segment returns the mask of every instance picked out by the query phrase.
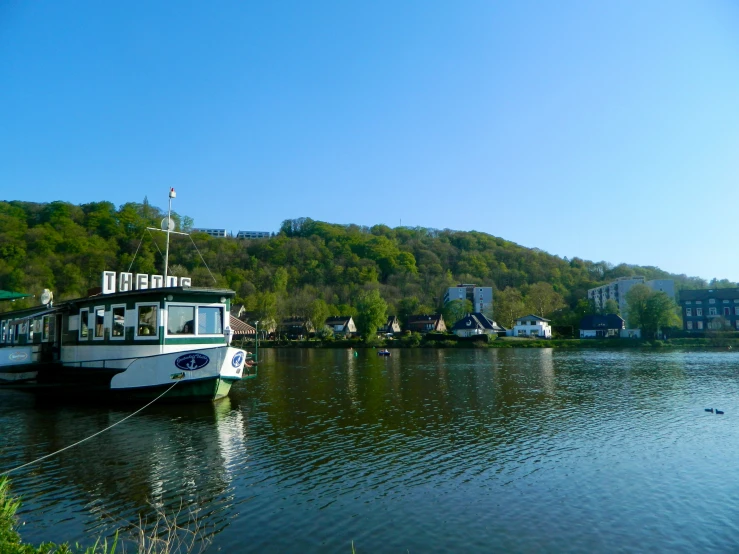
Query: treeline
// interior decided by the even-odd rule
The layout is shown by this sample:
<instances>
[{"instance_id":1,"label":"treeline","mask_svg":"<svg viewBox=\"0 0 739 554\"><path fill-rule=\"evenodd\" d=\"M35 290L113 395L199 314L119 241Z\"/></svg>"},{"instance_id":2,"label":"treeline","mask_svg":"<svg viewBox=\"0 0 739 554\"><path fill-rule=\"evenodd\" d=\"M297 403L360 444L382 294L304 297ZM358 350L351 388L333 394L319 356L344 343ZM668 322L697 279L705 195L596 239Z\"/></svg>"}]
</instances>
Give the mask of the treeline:
<instances>
[{"instance_id":1,"label":"treeline","mask_svg":"<svg viewBox=\"0 0 739 554\"><path fill-rule=\"evenodd\" d=\"M587 313L586 290L620 277L642 275L648 279L673 278L677 288L702 288L710 285L700 278L669 274L657 268L562 258L483 233L404 227L338 225L303 218L285 221L274 238L257 240L214 238L202 233L173 236L170 246L170 274L191 276L195 286L220 286L236 290L236 301L259 319L279 321L288 316L309 317L313 314L357 315L357 300L363 291L377 290L387 304L387 314L405 315L441 311L446 288L462 282L494 287L495 319L507 327L513 318L529 312L553 318L553 324L574 324L583 312ZM53 291L57 300L85 296L88 290L99 286L102 270L162 273L165 235L147 228L158 228L166 213L145 200L141 203L127 203L117 208L107 201L76 205L58 201L44 204L13 201L0 203L0 289L38 294L46 287ZM173 213L178 229L191 230L194 220ZM736 286L726 280L710 283L714 286Z\"/></svg>"}]
</instances>

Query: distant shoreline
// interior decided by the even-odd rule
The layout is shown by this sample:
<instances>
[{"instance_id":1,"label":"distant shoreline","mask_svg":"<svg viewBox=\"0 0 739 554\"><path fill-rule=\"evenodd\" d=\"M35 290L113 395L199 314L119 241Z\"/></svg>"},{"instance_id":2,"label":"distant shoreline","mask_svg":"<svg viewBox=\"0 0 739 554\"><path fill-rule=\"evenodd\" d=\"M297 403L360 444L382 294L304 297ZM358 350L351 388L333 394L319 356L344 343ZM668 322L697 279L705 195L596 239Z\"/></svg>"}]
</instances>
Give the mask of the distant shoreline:
<instances>
[{"instance_id":1,"label":"distant shoreline","mask_svg":"<svg viewBox=\"0 0 739 554\"><path fill-rule=\"evenodd\" d=\"M506 348L545 348L568 349L612 349L635 348L706 348L739 349L739 338L678 338L663 340L619 339L549 339L543 340L505 337L488 342L459 341L451 339L422 340L419 344L404 338L368 344L358 339L329 341L312 340L270 340L260 341L259 348L311 348L368 350L385 349L430 349L483 349ZM255 344L246 342L242 346L250 350Z\"/></svg>"}]
</instances>

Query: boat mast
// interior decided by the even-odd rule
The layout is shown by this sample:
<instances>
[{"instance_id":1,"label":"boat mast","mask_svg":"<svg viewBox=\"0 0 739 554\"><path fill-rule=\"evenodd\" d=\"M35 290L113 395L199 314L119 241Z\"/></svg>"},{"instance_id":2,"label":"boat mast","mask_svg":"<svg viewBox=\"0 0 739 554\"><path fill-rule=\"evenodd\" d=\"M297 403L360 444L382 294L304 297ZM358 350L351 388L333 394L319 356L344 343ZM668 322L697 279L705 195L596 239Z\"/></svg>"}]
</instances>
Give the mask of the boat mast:
<instances>
[{"instance_id":1,"label":"boat mast","mask_svg":"<svg viewBox=\"0 0 739 554\"><path fill-rule=\"evenodd\" d=\"M169 204L167 220L167 232L166 245L165 256L164 279L164 287L168 286L168 264L169 246L170 234L172 225L171 214L171 209L172 199L176 197L176 193L174 188L170 188L169 195Z\"/></svg>"}]
</instances>

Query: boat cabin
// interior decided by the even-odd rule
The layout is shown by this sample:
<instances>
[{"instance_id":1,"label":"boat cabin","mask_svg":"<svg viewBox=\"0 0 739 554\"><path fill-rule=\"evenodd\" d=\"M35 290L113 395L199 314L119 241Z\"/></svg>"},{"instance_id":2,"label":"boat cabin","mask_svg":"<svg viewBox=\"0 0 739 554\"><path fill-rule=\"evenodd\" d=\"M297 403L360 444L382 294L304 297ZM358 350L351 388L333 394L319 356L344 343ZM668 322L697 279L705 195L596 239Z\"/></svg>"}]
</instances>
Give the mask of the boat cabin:
<instances>
[{"instance_id":1,"label":"boat cabin","mask_svg":"<svg viewBox=\"0 0 739 554\"><path fill-rule=\"evenodd\" d=\"M54 351L54 360L58 359L60 346L71 347L141 345L157 346L180 344L223 344L227 333L230 302L235 292L223 289L202 289L190 287L171 287L158 289L136 290L99 295L60 303L52 308L42 307L0 314L0 346L32 346L48 348L34 348L34 354L44 350Z\"/></svg>"}]
</instances>

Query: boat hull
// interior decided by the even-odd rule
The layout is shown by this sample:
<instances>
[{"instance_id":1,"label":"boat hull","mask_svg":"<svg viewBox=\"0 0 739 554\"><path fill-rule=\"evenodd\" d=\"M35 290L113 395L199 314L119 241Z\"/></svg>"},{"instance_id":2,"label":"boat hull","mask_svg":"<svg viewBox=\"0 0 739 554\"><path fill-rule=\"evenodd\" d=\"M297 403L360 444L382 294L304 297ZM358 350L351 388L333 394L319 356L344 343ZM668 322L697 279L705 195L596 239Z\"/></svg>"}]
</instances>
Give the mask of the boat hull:
<instances>
[{"instance_id":1,"label":"boat hull","mask_svg":"<svg viewBox=\"0 0 739 554\"><path fill-rule=\"evenodd\" d=\"M176 352L129 360L127 364L95 363L90 362L33 364L24 364L22 373L27 375L26 379L10 378L0 379L0 389L13 389L33 393L50 399L101 402L115 401L138 402L159 398L162 402L189 402L212 401L227 396L233 383L241 379L246 355L243 350L225 346ZM20 374L20 368L16 368L16 374ZM114 366L126 365L126 367L109 367Z\"/></svg>"}]
</instances>

